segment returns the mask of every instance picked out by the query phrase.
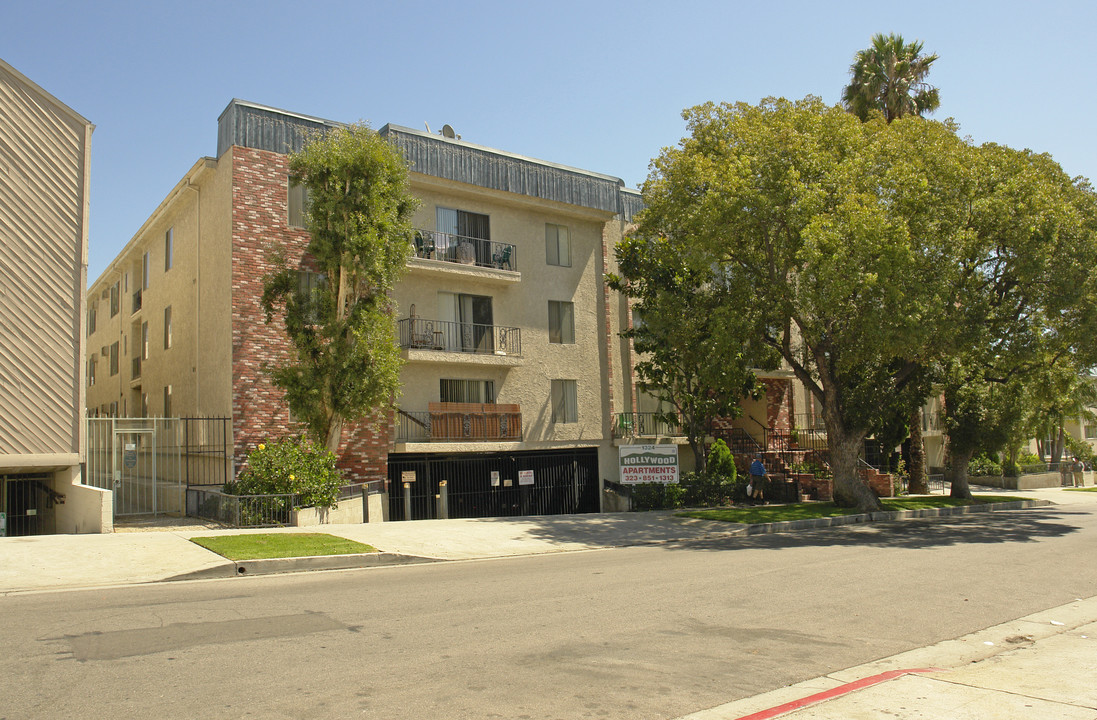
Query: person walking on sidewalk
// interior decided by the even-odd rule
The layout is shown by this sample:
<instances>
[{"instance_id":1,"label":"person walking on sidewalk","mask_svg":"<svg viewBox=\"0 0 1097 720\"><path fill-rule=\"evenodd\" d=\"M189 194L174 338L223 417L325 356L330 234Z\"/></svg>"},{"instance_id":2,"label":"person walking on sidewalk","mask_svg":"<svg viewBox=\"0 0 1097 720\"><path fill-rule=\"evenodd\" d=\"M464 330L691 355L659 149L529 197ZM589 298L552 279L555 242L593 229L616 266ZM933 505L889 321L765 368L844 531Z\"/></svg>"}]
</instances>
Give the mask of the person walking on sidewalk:
<instances>
[{"instance_id":1,"label":"person walking on sidewalk","mask_svg":"<svg viewBox=\"0 0 1097 720\"><path fill-rule=\"evenodd\" d=\"M763 462L761 454L757 454L749 469L751 491L749 494L751 500L758 504L764 504L764 484L767 472Z\"/></svg>"},{"instance_id":2,"label":"person walking on sidewalk","mask_svg":"<svg viewBox=\"0 0 1097 720\"><path fill-rule=\"evenodd\" d=\"M1075 456L1071 465L1071 469L1073 478L1073 487L1084 487L1084 465L1078 456Z\"/></svg>"}]
</instances>

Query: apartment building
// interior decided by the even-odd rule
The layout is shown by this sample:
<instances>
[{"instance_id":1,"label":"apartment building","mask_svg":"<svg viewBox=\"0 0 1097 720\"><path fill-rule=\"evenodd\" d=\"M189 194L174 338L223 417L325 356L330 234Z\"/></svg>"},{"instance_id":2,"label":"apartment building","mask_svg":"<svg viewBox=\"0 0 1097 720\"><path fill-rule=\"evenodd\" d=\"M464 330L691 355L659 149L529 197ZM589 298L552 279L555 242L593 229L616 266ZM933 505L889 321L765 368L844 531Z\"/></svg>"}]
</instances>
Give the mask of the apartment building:
<instances>
[{"instance_id":1,"label":"apartment building","mask_svg":"<svg viewBox=\"0 0 1097 720\"><path fill-rule=\"evenodd\" d=\"M402 392L392 416L345 430L340 462L352 479L386 481L395 498L408 485L410 504L393 503L393 516L434 517L440 495L448 495L451 516L600 510L603 480L618 478L616 414L635 410L629 349L617 334L627 324L628 304L607 290L603 276L613 269L612 251L641 202L618 178L524 157L468 142L448 130L442 135L388 124L378 131L398 146L409 160L411 191L423 202L415 217L416 250L393 294L403 355ZM231 416L235 460L239 464L256 443L302 430L264 371L287 357L288 346L279 320L267 324L259 301L273 246L299 267L302 286L315 281L303 253L308 241L302 214L305 198L288 180L288 153L301 148L308 135L339 123L233 99L219 118L217 156L198 159L88 291L88 409L99 416Z\"/></svg>"},{"instance_id":2,"label":"apartment building","mask_svg":"<svg viewBox=\"0 0 1097 720\"><path fill-rule=\"evenodd\" d=\"M109 494L80 484L84 452L83 409L84 393L84 295L86 279L90 142L94 125L0 59L0 266L0 347L0 415L0 535L24 535L59 532L97 532L109 526Z\"/></svg>"}]
</instances>

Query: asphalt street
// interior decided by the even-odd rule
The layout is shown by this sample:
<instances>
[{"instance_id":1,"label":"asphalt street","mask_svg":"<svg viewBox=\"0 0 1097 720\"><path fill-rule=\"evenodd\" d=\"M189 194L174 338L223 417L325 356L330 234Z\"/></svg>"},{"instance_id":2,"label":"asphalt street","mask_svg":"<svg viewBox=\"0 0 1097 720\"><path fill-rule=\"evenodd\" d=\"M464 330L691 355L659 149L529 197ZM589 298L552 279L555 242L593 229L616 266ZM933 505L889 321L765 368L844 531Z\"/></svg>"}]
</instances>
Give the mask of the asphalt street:
<instances>
[{"instance_id":1,"label":"asphalt street","mask_svg":"<svg viewBox=\"0 0 1097 720\"><path fill-rule=\"evenodd\" d=\"M0 598L0 677L4 678L2 718L110 715L114 717L672 718L961 635L1072 600L1097 595L1097 517L1090 506L1064 506L956 517L845 527L791 534L670 542L651 546L321 573L241 578L19 595Z\"/></svg>"}]
</instances>

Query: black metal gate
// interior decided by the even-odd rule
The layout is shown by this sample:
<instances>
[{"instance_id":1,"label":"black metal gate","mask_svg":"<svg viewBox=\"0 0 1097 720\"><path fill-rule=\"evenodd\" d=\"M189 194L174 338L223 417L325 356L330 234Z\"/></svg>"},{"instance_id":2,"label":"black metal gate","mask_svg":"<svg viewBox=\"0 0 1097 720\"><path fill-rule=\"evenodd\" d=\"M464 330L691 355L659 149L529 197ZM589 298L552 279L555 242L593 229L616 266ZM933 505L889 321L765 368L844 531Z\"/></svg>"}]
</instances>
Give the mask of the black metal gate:
<instances>
[{"instance_id":1,"label":"black metal gate","mask_svg":"<svg viewBox=\"0 0 1097 720\"><path fill-rule=\"evenodd\" d=\"M53 477L51 473L39 474L0 475L0 512L4 517L4 527L0 531L0 535L17 536L52 534L55 530L54 505L64 502L64 496L52 489Z\"/></svg>"},{"instance_id":2,"label":"black metal gate","mask_svg":"<svg viewBox=\"0 0 1097 720\"><path fill-rule=\"evenodd\" d=\"M513 516L599 512L598 456L596 447L565 450L515 452L511 453L443 454L438 453L390 454L388 464L390 520ZM404 473L414 473L415 480L409 483L410 497L406 499L403 479L412 477ZM445 510L441 508L444 486ZM410 504L410 519L406 509Z\"/></svg>"}]
</instances>

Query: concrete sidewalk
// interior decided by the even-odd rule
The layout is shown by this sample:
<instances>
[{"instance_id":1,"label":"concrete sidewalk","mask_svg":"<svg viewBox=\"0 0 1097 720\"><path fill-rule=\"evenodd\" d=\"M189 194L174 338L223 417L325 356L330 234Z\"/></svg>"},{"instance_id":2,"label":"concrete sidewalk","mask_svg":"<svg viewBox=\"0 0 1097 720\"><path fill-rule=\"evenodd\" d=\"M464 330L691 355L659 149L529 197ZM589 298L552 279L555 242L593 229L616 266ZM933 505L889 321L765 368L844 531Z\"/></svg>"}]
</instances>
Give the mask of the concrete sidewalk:
<instances>
[{"instance_id":1,"label":"concrete sidewalk","mask_svg":"<svg viewBox=\"0 0 1097 720\"><path fill-rule=\"evenodd\" d=\"M863 718L897 718L901 720L1095 720L1097 712L1097 597L1074 602L962 637L842 671L760 695L684 716L678 720L847 720Z\"/></svg>"},{"instance_id":2,"label":"concrete sidewalk","mask_svg":"<svg viewBox=\"0 0 1097 720\"><path fill-rule=\"evenodd\" d=\"M674 511L656 512L445 520L247 530L171 525L160 531L124 532L102 535L58 535L0 538L0 594L105 586L190 578L223 577L264 571L263 562L274 572L371 565L405 561L480 559L698 540L766 532L788 532L847 522L849 518L749 526L674 517ZM243 574L239 565L188 541L191 537L251 533L322 532L369 544L386 554L384 558L334 557L322 561L302 559L295 562L251 561ZM1040 503L1071 504L1097 504L1097 493L1068 492L1057 489L1034 491L1014 491L1009 494Z\"/></svg>"}]
</instances>

